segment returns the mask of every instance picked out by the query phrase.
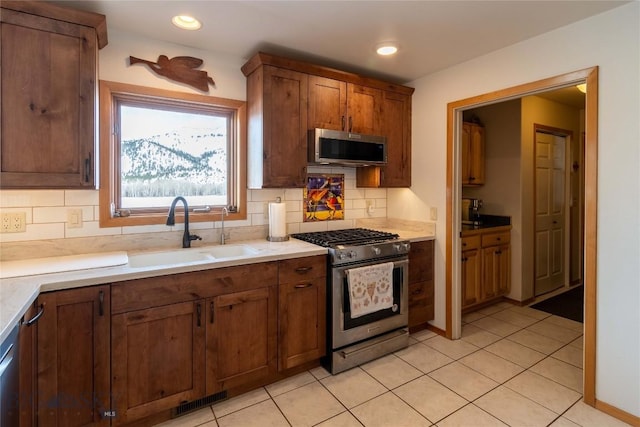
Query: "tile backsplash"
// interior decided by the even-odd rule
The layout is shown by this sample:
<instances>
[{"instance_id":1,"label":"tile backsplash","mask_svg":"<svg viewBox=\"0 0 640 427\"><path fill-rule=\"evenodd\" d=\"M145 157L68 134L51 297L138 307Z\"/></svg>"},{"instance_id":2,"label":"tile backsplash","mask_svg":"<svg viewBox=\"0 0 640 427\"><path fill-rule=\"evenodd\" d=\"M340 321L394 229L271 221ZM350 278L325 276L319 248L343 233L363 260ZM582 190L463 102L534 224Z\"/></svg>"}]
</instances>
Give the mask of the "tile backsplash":
<instances>
[{"instance_id":1,"label":"tile backsplash","mask_svg":"<svg viewBox=\"0 0 640 427\"><path fill-rule=\"evenodd\" d=\"M99 190L2 190L0 194L0 213L26 212L26 233L0 233L0 261L116 250L137 250L172 247L180 244L182 223L172 227L161 225L99 228ZM239 221L225 221L225 231L230 232L231 240L266 238L268 231L268 203L279 197L287 206L287 233L329 230L355 227L355 220L369 218L387 218L387 189L355 188L355 168L333 168L311 167L309 173L345 174L344 220L303 223L303 192L302 188L247 190L247 219ZM202 245L218 243L220 222L200 222L190 224L203 238ZM82 227L75 227L68 222L70 211L76 212L81 211ZM367 212L367 200L374 206L373 212Z\"/></svg>"}]
</instances>

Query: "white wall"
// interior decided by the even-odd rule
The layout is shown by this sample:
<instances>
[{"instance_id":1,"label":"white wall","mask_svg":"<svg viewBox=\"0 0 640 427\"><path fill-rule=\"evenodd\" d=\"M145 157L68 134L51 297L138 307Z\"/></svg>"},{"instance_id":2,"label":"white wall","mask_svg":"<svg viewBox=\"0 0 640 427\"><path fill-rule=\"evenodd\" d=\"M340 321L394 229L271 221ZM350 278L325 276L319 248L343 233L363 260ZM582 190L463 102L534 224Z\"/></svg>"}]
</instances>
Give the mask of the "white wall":
<instances>
[{"instance_id":1,"label":"white wall","mask_svg":"<svg viewBox=\"0 0 640 427\"><path fill-rule=\"evenodd\" d=\"M444 327L444 270L446 191L446 119L447 103L557 75L599 65L599 108L597 277L598 287L597 303L596 398L634 415L640 416L640 233L640 131L639 127L640 105L640 3L632 2L616 9L528 40L431 75L409 84L416 88L413 105L413 187L409 190L388 190L388 215L416 219L424 217L424 206L436 206L440 213L437 225L436 276L436 308L435 326Z\"/></svg>"}]
</instances>

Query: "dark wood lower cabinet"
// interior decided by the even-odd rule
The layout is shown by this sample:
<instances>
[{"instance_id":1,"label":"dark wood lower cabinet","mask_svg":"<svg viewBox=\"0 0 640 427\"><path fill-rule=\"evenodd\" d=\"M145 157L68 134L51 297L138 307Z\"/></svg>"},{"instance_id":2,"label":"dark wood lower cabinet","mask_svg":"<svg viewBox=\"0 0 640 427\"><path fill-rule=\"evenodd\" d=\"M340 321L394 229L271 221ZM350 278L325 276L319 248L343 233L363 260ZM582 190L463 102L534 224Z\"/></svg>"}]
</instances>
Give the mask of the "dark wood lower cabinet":
<instances>
[{"instance_id":1,"label":"dark wood lower cabinet","mask_svg":"<svg viewBox=\"0 0 640 427\"><path fill-rule=\"evenodd\" d=\"M277 350L277 303L274 286L219 296L208 300L208 310L206 367L207 396L208 395L264 379L276 372Z\"/></svg>"},{"instance_id":2,"label":"dark wood lower cabinet","mask_svg":"<svg viewBox=\"0 0 640 427\"><path fill-rule=\"evenodd\" d=\"M283 377L278 371L319 360L325 353L326 256L317 256L290 260L216 269L125 281L114 284L73 289L42 294L26 317L30 318L41 305L45 310L35 329L27 329L23 337L24 371L21 376L25 392L36 396L37 418L27 412L22 415L24 426L70 426L147 425L157 414L167 418L170 411L186 403L209 401L220 392L238 393ZM28 384L36 385L37 393L29 393ZM29 348L29 342L37 346L36 364L34 348ZM28 370L29 359L35 362Z\"/></svg>"},{"instance_id":3,"label":"dark wood lower cabinet","mask_svg":"<svg viewBox=\"0 0 640 427\"><path fill-rule=\"evenodd\" d=\"M38 407L37 414L38 426L110 426L111 397L110 380L111 347L110 342L110 296L109 285L66 290L41 294L38 298L38 303L43 305L44 312L37 325L37 397Z\"/></svg>"},{"instance_id":4,"label":"dark wood lower cabinet","mask_svg":"<svg viewBox=\"0 0 640 427\"><path fill-rule=\"evenodd\" d=\"M128 424L200 399L208 400L215 394L237 388L266 382L277 374L277 262L271 262L242 267L230 267L121 282L112 286L112 385L116 415L112 425Z\"/></svg>"},{"instance_id":5,"label":"dark wood lower cabinet","mask_svg":"<svg viewBox=\"0 0 640 427\"><path fill-rule=\"evenodd\" d=\"M181 402L194 400L204 395L204 339L205 335L204 314L204 299L118 314L112 317L112 347L113 359L112 386L114 401L114 425L118 425L149 416L161 410L178 406Z\"/></svg>"},{"instance_id":6,"label":"dark wood lower cabinet","mask_svg":"<svg viewBox=\"0 0 640 427\"><path fill-rule=\"evenodd\" d=\"M434 319L434 240L427 241L412 242L409 257L409 328L411 332L422 329L427 326L427 322Z\"/></svg>"}]
</instances>

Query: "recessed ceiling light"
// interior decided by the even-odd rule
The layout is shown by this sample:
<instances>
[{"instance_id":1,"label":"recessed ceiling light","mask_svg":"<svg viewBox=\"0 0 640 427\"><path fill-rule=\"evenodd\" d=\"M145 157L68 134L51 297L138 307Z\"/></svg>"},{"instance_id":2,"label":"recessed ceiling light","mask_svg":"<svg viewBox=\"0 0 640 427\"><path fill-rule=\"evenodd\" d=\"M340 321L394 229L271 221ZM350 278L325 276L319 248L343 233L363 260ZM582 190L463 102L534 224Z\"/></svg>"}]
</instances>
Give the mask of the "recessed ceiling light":
<instances>
[{"instance_id":1,"label":"recessed ceiling light","mask_svg":"<svg viewBox=\"0 0 640 427\"><path fill-rule=\"evenodd\" d=\"M197 30L201 28L202 24L196 18L186 15L177 15L172 18L172 23L176 26L182 29L191 30Z\"/></svg>"},{"instance_id":2,"label":"recessed ceiling light","mask_svg":"<svg viewBox=\"0 0 640 427\"><path fill-rule=\"evenodd\" d=\"M398 50L398 46L392 43L385 43L377 46L376 50L377 54L381 55L382 56L386 56L395 54Z\"/></svg>"}]
</instances>

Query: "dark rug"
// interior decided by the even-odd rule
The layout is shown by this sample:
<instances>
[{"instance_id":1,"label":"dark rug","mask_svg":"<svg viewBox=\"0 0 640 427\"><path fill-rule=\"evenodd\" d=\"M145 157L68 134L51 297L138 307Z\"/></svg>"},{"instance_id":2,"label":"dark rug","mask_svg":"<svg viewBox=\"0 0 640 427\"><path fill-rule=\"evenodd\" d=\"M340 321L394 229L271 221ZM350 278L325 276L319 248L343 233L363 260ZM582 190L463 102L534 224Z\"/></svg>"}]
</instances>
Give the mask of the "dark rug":
<instances>
[{"instance_id":1,"label":"dark rug","mask_svg":"<svg viewBox=\"0 0 640 427\"><path fill-rule=\"evenodd\" d=\"M532 308L583 323L583 304L584 300L583 296L584 292L584 286L580 285L568 291L535 304L530 306Z\"/></svg>"}]
</instances>

